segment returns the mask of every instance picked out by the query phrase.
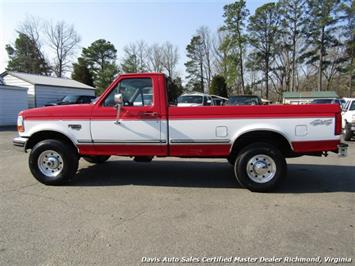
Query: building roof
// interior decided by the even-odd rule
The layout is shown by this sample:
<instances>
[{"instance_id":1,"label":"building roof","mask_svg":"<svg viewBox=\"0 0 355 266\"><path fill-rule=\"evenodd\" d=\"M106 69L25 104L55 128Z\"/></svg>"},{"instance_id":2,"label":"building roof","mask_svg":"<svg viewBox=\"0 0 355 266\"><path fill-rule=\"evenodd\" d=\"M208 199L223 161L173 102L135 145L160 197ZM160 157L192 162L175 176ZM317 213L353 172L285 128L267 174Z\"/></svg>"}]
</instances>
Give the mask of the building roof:
<instances>
[{"instance_id":1,"label":"building roof","mask_svg":"<svg viewBox=\"0 0 355 266\"><path fill-rule=\"evenodd\" d=\"M337 98L339 97L336 93L335 91L305 91L301 92L284 92L283 94L283 98Z\"/></svg>"},{"instance_id":2,"label":"building roof","mask_svg":"<svg viewBox=\"0 0 355 266\"><path fill-rule=\"evenodd\" d=\"M59 87L68 87L82 89L90 89L95 90L95 88L82 83L78 81L67 78L62 78L32 74L18 72L6 71L2 73L1 72L0 77L3 77L7 75L10 75L17 78L32 84L35 85L43 85Z\"/></svg>"}]
</instances>

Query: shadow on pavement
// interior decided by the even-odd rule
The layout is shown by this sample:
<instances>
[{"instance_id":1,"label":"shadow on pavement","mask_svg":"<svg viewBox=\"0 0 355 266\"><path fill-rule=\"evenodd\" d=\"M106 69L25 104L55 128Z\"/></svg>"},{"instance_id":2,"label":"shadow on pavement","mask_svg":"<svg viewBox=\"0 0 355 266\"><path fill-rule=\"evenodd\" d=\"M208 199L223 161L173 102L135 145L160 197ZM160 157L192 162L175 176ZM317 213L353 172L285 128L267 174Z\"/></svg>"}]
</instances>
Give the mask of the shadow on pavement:
<instances>
[{"instance_id":1,"label":"shadow on pavement","mask_svg":"<svg viewBox=\"0 0 355 266\"><path fill-rule=\"evenodd\" d=\"M131 161L123 161L109 161L100 165L93 165L79 170L77 175L70 184L72 186L110 186L131 185L182 187L223 188L241 188L234 177L233 168L228 163L220 162L210 162L196 161L192 162L182 161L162 161L156 160L151 163L138 163ZM275 193L311 193L334 192L355 192L355 166L318 165L306 164L288 164L288 177Z\"/></svg>"},{"instance_id":2,"label":"shadow on pavement","mask_svg":"<svg viewBox=\"0 0 355 266\"><path fill-rule=\"evenodd\" d=\"M17 127L15 126L0 126L0 132L11 131L17 131Z\"/></svg>"}]
</instances>

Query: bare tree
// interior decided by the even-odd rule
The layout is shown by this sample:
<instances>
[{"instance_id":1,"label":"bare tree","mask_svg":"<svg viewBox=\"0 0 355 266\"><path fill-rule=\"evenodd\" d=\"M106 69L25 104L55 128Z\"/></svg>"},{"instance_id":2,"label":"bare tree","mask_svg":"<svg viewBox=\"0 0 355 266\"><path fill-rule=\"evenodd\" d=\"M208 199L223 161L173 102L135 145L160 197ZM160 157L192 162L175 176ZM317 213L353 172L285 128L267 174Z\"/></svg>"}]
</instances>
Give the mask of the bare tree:
<instances>
[{"instance_id":1,"label":"bare tree","mask_svg":"<svg viewBox=\"0 0 355 266\"><path fill-rule=\"evenodd\" d=\"M127 73L132 73L136 72L140 73L145 72L148 70L148 56L147 56L149 48L145 42L141 40L141 41L134 42L130 43L124 47L123 52L124 50L124 57L122 61L123 61L121 65L122 66L122 70Z\"/></svg>"},{"instance_id":2,"label":"bare tree","mask_svg":"<svg viewBox=\"0 0 355 266\"><path fill-rule=\"evenodd\" d=\"M24 22L22 23L21 23L17 29L17 32L20 33L27 35L36 45L39 48L41 48L40 32L42 28L42 24L40 19L33 16L27 16Z\"/></svg>"},{"instance_id":3,"label":"bare tree","mask_svg":"<svg viewBox=\"0 0 355 266\"><path fill-rule=\"evenodd\" d=\"M177 65L179 56L178 55L178 49L177 47L172 45L170 42L167 42L162 45L163 57L162 64L164 68L167 72L168 76L172 78L173 79L175 74L175 70Z\"/></svg>"},{"instance_id":4,"label":"bare tree","mask_svg":"<svg viewBox=\"0 0 355 266\"><path fill-rule=\"evenodd\" d=\"M205 74L204 74L206 81L207 88L209 89L211 84L213 74L212 71L212 43L209 28L205 26L201 26L197 31L197 33L201 38L201 42L203 50L204 57L203 60L203 67Z\"/></svg>"},{"instance_id":5,"label":"bare tree","mask_svg":"<svg viewBox=\"0 0 355 266\"><path fill-rule=\"evenodd\" d=\"M63 21L55 23L55 24L51 22L46 24L46 31L48 39L49 46L55 53L55 57L53 65L53 70L57 77L62 77L66 71L68 71L70 64L70 60L74 54L76 48L81 39L75 30L73 25L69 25Z\"/></svg>"},{"instance_id":6,"label":"bare tree","mask_svg":"<svg viewBox=\"0 0 355 266\"><path fill-rule=\"evenodd\" d=\"M154 44L148 48L148 55L147 53L148 59L148 67L149 71L156 72L162 72L164 67L163 64L163 56L164 58L162 47L158 44Z\"/></svg>"}]
</instances>

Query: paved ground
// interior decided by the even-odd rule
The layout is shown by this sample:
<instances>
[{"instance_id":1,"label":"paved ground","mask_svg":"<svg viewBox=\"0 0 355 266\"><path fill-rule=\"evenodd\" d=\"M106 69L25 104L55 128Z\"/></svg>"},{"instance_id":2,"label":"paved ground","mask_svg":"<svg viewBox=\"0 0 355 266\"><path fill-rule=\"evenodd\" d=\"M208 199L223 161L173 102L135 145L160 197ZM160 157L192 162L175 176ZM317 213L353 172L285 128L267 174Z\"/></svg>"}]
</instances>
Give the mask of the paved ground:
<instances>
[{"instance_id":1,"label":"paved ground","mask_svg":"<svg viewBox=\"0 0 355 266\"><path fill-rule=\"evenodd\" d=\"M323 256L338 257L352 257L355 261L355 142L350 143L349 158L338 158L335 154L325 158L306 157L289 160L289 176L286 183L274 194L253 193L238 187L233 177L233 169L223 160L202 160L158 159L149 164L132 162L126 159L114 158L104 165L91 165L82 161L76 178L71 185L63 187L51 187L40 184L32 177L27 166L28 154L13 151L11 141L17 132L2 129L0 133L0 265L139 265L143 258L184 257L191 256L201 260L205 257L225 256L230 257L290 256L309 257Z\"/></svg>"}]
</instances>

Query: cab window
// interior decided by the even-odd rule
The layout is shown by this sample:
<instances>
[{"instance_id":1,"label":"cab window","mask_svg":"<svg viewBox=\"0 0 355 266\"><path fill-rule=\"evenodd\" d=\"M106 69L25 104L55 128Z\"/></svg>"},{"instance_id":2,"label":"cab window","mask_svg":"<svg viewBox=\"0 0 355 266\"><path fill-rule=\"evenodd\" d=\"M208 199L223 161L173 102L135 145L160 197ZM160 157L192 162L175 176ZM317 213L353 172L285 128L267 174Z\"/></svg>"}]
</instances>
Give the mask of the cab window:
<instances>
[{"instance_id":1,"label":"cab window","mask_svg":"<svg viewBox=\"0 0 355 266\"><path fill-rule=\"evenodd\" d=\"M109 94L105 99L102 106L110 107L115 105L114 99L114 95L121 93L123 97L123 106L153 106L153 99L152 80L149 78L133 78L131 79L127 79L121 80L113 90Z\"/></svg>"}]
</instances>

